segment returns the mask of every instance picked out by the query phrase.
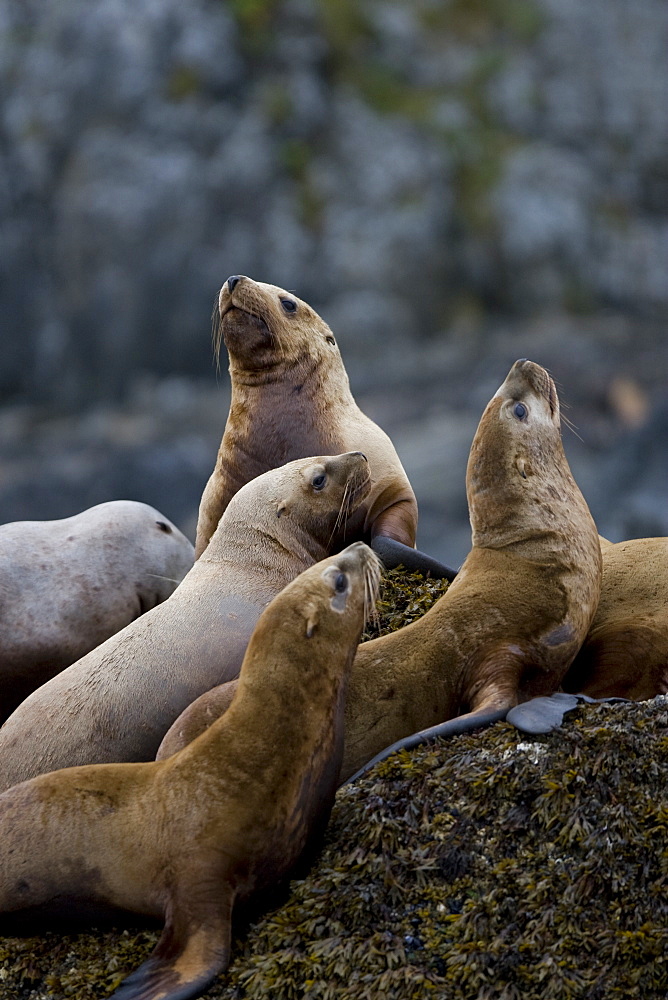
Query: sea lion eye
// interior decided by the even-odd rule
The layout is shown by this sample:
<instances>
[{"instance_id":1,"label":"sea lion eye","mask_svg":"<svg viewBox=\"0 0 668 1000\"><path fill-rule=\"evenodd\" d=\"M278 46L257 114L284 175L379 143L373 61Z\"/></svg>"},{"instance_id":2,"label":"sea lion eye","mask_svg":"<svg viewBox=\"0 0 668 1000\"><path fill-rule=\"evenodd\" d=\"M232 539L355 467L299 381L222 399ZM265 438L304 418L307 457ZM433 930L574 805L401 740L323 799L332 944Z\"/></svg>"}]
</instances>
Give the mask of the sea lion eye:
<instances>
[{"instance_id":1,"label":"sea lion eye","mask_svg":"<svg viewBox=\"0 0 668 1000\"><path fill-rule=\"evenodd\" d=\"M518 419L522 420L526 417L527 413L527 408L520 402L516 403L513 411L515 415Z\"/></svg>"},{"instance_id":2,"label":"sea lion eye","mask_svg":"<svg viewBox=\"0 0 668 1000\"><path fill-rule=\"evenodd\" d=\"M337 593L343 593L347 589L348 583L348 579L345 573L339 573L336 578L335 583L335 589Z\"/></svg>"},{"instance_id":3,"label":"sea lion eye","mask_svg":"<svg viewBox=\"0 0 668 1000\"><path fill-rule=\"evenodd\" d=\"M333 336L328 335L325 340L330 344L335 346L336 342Z\"/></svg>"},{"instance_id":4,"label":"sea lion eye","mask_svg":"<svg viewBox=\"0 0 668 1000\"><path fill-rule=\"evenodd\" d=\"M314 489L318 491L322 490L325 484L326 480L326 473L321 473L314 476L312 481L312 485Z\"/></svg>"},{"instance_id":5,"label":"sea lion eye","mask_svg":"<svg viewBox=\"0 0 668 1000\"><path fill-rule=\"evenodd\" d=\"M296 312L297 308L297 304L294 300L287 298L281 298L280 301L284 311L287 313L292 313Z\"/></svg>"}]
</instances>

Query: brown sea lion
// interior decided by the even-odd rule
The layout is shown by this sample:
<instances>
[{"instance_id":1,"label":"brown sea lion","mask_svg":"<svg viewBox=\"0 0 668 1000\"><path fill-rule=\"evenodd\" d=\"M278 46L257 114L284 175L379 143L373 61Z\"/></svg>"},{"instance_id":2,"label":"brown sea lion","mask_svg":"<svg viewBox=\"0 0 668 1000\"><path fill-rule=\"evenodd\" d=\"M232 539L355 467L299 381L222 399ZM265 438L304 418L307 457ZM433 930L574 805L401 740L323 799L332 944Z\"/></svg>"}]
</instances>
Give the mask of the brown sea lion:
<instances>
[{"instance_id":1,"label":"brown sea lion","mask_svg":"<svg viewBox=\"0 0 668 1000\"><path fill-rule=\"evenodd\" d=\"M279 287L236 274L223 283L214 317L216 323L215 344L217 352L224 341L230 358L231 405L215 468L203 492L197 528L196 557L200 557L229 501L246 482L270 468L303 456L360 449L368 456L372 485L368 499L350 519L348 537L370 542L387 566L402 563L409 569L452 578L456 572L414 549L418 518L416 498L390 438L359 409L350 391L348 377L331 329L307 303Z\"/></svg>"},{"instance_id":2,"label":"brown sea lion","mask_svg":"<svg viewBox=\"0 0 668 1000\"><path fill-rule=\"evenodd\" d=\"M116 907L165 920L164 932L150 958L112 994L118 1000L182 1000L197 995L229 964L233 904L284 878L325 827L333 802L343 746L343 715L346 679L379 577L379 561L367 546L359 542L305 571L270 603L257 623L243 661L236 696L230 710L196 741L165 762L89 765L41 775L0 795L0 912L70 912L78 902Z\"/></svg>"},{"instance_id":3,"label":"brown sea lion","mask_svg":"<svg viewBox=\"0 0 668 1000\"><path fill-rule=\"evenodd\" d=\"M193 545L163 514L145 504L124 499L100 504L71 517L58 520L13 522L0 526L0 723L33 690L144 613L168 598L194 563Z\"/></svg>"},{"instance_id":4,"label":"brown sea lion","mask_svg":"<svg viewBox=\"0 0 668 1000\"><path fill-rule=\"evenodd\" d=\"M445 595L422 618L397 632L361 645L354 662L346 708L345 750L340 780L346 780L376 755L385 756L396 742L408 747L436 735L465 731L504 717L516 703L556 691L586 634L599 598L601 555L596 529L585 501L572 477L561 443L559 402L553 381L543 368L527 360L517 361L486 409L473 441L467 469L467 493L472 529L472 550ZM234 682L202 695L175 723L158 751L163 758L193 738L231 702Z\"/></svg>"},{"instance_id":5,"label":"brown sea lion","mask_svg":"<svg viewBox=\"0 0 668 1000\"><path fill-rule=\"evenodd\" d=\"M169 599L118 633L30 695L0 729L0 790L45 771L81 764L152 759L166 730L185 707L210 687L237 676L246 646L260 613L278 592L308 566L329 554L329 545L338 547L344 521L367 496L370 486L367 460L359 451L337 456L301 459L259 477L241 489L229 505L207 549Z\"/></svg>"},{"instance_id":6,"label":"brown sea lion","mask_svg":"<svg viewBox=\"0 0 668 1000\"><path fill-rule=\"evenodd\" d=\"M571 692L582 692L594 697L621 697L642 701L668 692L668 538L657 537L602 544L603 571L600 601L586 640L563 681L564 690Z\"/></svg>"},{"instance_id":7,"label":"brown sea lion","mask_svg":"<svg viewBox=\"0 0 668 1000\"><path fill-rule=\"evenodd\" d=\"M483 414L472 445L467 468L467 495L472 531L472 548L455 581L423 618L394 633L362 645L355 660L346 720L346 744L341 776L344 780L394 751L440 735L465 731L501 718L517 703L555 693L586 635L598 603L601 577L601 552L596 527L564 454L560 431L560 407L554 382L544 368L524 359L516 362Z\"/></svg>"}]
</instances>

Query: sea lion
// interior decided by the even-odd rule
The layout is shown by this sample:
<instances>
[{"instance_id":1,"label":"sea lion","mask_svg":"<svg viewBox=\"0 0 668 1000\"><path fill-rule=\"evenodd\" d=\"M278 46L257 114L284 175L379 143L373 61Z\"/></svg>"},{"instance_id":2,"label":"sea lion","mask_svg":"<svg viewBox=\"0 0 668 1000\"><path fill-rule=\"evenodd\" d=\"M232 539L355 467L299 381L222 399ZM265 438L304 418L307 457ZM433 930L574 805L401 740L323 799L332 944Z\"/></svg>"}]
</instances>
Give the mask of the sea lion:
<instances>
[{"instance_id":1,"label":"sea lion","mask_svg":"<svg viewBox=\"0 0 668 1000\"><path fill-rule=\"evenodd\" d=\"M170 595L194 563L193 545L163 514L145 504L125 499L100 504L71 517L59 520L11 522L0 527L0 723L33 690Z\"/></svg>"},{"instance_id":2,"label":"sea lion","mask_svg":"<svg viewBox=\"0 0 668 1000\"><path fill-rule=\"evenodd\" d=\"M348 537L368 541L387 566L403 563L407 569L452 578L456 572L414 549L418 515L416 498L390 438L360 410L351 393L347 374L332 330L307 303L281 288L237 274L228 278L221 288L214 316L216 353L224 341L230 358L231 404L215 467L202 495L197 528L196 559L201 555L230 499L250 479L275 466L306 455L362 450L368 456L372 487L367 500L351 518Z\"/></svg>"},{"instance_id":3,"label":"sea lion","mask_svg":"<svg viewBox=\"0 0 668 1000\"><path fill-rule=\"evenodd\" d=\"M564 690L571 692L581 692L596 697L622 697L635 700L642 700L668 693L668 538L657 537L602 544L603 571L600 601L587 637L563 681Z\"/></svg>"},{"instance_id":4,"label":"sea lion","mask_svg":"<svg viewBox=\"0 0 668 1000\"><path fill-rule=\"evenodd\" d=\"M359 451L337 456L301 459L260 476L242 488L229 505L207 549L169 599L118 633L30 695L0 729L0 790L40 773L80 764L153 759L163 735L181 711L206 689L237 676L249 638L261 612L278 592L308 566L329 554L329 545L339 547L344 521L367 496L371 485L366 458Z\"/></svg>"},{"instance_id":5,"label":"sea lion","mask_svg":"<svg viewBox=\"0 0 668 1000\"><path fill-rule=\"evenodd\" d=\"M601 572L601 554L596 528L584 499L572 477L561 443L559 403L554 383L546 371L528 360L517 361L483 414L472 445L467 468L467 489L473 548L446 594L420 619L394 633L362 644L355 658L346 707L345 749L340 781L344 781L391 744L409 747L435 735L466 731L502 718L518 702L555 692L587 632L598 601ZM202 695L175 723L158 750L162 758L180 748L228 706L234 691L234 682Z\"/></svg>"},{"instance_id":6,"label":"sea lion","mask_svg":"<svg viewBox=\"0 0 668 1000\"><path fill-rule=\"evenodd\" d=\"M284 878L323 831L333 803L343 744L343 713L346 679L379 576L379 559L360 541L305 571L268 604L256 625L242 664L237 694L229 711L196 741L165 762L88 765L41 775L0 795L0 912L51 910L69 914L76 902L115 907L165 920L164 932L151 956L112 994L116 1000L182 1000L199 994L229 963L232 912L235 902Z\"/></svg>"},{"instance_id":7,"label":"sea lion","mask_svg":"<svg viewBox=\"0 0 668 1000\"><path fill-rule=\"evenodd\" d=\"M598 604L601 581L601 551L596 526L568 465L561 440L559 399L551 376L538 365L525 359L518 360L484 411L473 442L467 466L466 487L472 531L472 548L453 584L421 619L394 633L361 645L355 661L346 716L346 743L341 779L349 780L392 752L438 736L465 731L501 719L518 703L555 693L585 637Z\"/></svg>"}]
</instances>

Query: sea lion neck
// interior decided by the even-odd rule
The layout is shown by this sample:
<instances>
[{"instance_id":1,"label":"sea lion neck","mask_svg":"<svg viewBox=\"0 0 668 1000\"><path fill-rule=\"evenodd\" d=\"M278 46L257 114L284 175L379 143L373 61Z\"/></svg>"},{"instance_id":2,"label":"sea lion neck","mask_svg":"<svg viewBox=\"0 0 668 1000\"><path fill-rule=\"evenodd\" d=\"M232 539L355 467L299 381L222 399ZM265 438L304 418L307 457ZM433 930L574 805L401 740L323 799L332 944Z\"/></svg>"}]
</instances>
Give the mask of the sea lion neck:
<instances>
[{"instance_id":1,"label":"sea lion neck","mask_svg":"<svg viewBox=\"0 0 668 1000\"><path fill-rule=\"evenodd\" d=\"M304 393L313 397L323 385L334 386L335 393L348 403L354 403L349 384L348 377L339 353L324 357L304 353L295 359L276 354L274 361L253 367L230 355L229 370L232 388L232 394L260 388L263 392L270 391L274 387L284 395Z\"/></svg>"},{"instance_id":2,"label":"sea lion neck","mask_svg":"<svg viewBox=\"0 0 668 1000\"><path fill-rule=\"evenodd\" d=\"M327 392L323 392L319 378L302 377L295 372L288 383L283 379L263 383L259 381L240 384L233 378L230 406L219 461L225 460L225 472L238 490L250 478L295 459L311 455L340 453L344 442L337 431L348 412L356 416L358 412L345 375L335 388L329 382ZM289 400L289 417L281 418L286 412L286 400Z\"/></svg>"},{"instance_id":3,"label":"sea lion neck","mask_svg":"<svg viewBox=\"0 0 668 1000\"><path fill-rule=\"evenodd\" d=\"M317 537L312 524L304 525L296 518L290 523L289 540L286 536L285 520L273 524L267 517L261 518L245 515L242 510L238 519L234 516L236 511L228 509L218 527L224 530L216 529L206 550L200 558L203 563L244 565L247 569L265 574L273 578L278 574L288 580L302 572L305 567L324 558L327 554L327 542L331 533L331 526L323 525L322 537Z\"/></svg>"}]
</instances>

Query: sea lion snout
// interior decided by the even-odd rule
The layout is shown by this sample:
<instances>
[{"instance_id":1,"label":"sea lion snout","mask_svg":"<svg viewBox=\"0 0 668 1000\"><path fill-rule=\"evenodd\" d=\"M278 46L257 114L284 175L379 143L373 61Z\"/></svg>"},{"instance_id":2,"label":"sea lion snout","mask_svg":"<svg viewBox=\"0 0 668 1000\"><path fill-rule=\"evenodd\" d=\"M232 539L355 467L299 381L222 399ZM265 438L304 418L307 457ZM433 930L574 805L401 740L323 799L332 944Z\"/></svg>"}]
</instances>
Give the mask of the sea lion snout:
<instances>
[{"instance_id":1,"label":"sea lion snout","mask_svg":"<svg viewBox=\"0 0 668 1000\"><path fill-rule=\"evenodd\" d=\"M368 474L367 465L368 467L368 460L365 454L360 451L351 451L336 455L330 457L329 462L333 468L339 468L347 470L359 470L363 476Z\"/></svg>"},{"instance_id":2,"label":"sea lion snout","mask_svg":"<svg viewBox=\"0 0 668 1000\"><path fill-rule=\"evenodd\" d=\"M221 321L227 311L234 307L233 296L233 292L241 282L247 283L249 279L244 275L230 275L222 285L219 292L217 305L218 319ZM216 318L215 313L216 311L214 308L214 321Z\"/></svg>"},{"instance_id":3,"label":"sea lion snout","mask_svg":"<svg viewBox=\"0 0 668 1000\"><path fill-rule=\"evenodd\" d=\"M337 557L337 566L343 571L347 572L371 570L380 575L382 568L382 564L380 560L373 550L364 541L357 541L352 543L340 552Z\"/></svg>"}]
</instances>

